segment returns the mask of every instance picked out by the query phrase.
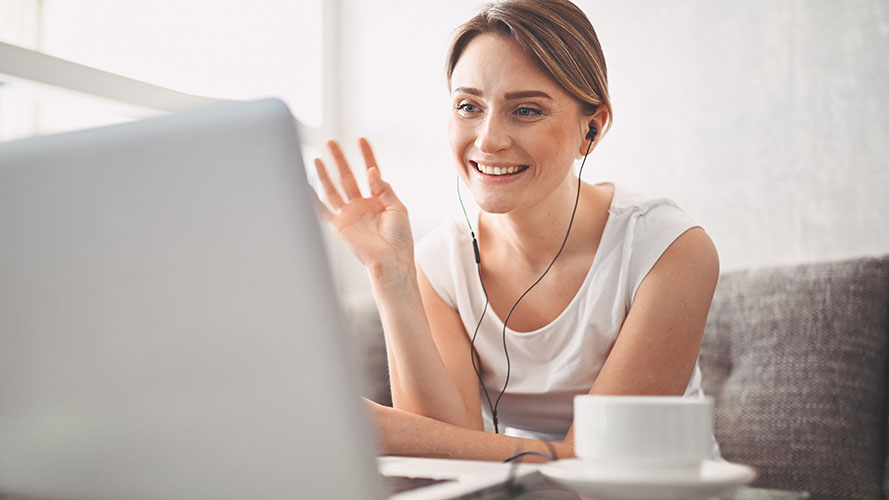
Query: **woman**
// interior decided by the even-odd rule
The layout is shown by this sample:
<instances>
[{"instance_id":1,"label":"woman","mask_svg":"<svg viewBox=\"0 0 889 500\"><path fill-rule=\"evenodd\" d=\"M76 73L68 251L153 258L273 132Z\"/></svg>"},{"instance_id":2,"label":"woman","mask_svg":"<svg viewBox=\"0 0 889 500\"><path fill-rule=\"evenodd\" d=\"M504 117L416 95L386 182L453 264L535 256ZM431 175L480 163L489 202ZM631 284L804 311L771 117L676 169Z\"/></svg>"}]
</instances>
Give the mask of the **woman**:
<instances>
[{"instance_id":1,"label":"woman","mask_svg":"<svg viewBox=\"0 0 889 500\"><path fill-rule=\"evenodd\" d=\"M370 196L363 197L338 144L327 143L340 177L341 196L319 158L315 162L327 203L319 203L324 216L366 267L384 326L394 409L368 403L377 421L383 453L505 461L519 450L573 457L572 401L575 394L702 395L697 357L718 273L717 253L709 237L669 200L647 198L609 184L583 184L571 166L594 149L611 122L605 63L595 32L583 12L566 0L514 0L491 5L458 29L448 57L447 73L453 108L449 123L449 141L459 176L483 211L477 221L450 221L419 243L415 252L406 210L382 176L367 140L359 141L369 180Z\"/></svg>"}]
</instances>

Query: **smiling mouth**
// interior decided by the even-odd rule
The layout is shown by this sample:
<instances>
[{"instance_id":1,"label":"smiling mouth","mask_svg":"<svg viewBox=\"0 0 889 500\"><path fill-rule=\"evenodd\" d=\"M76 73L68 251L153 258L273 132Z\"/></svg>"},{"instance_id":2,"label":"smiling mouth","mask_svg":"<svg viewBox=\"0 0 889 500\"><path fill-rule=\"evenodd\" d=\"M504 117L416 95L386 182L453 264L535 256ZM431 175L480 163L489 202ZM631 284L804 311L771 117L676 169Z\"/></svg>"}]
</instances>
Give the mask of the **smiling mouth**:
<instances>
[{"instance_id":1,"label":"smiling mouth","mask_svg":"<svg viewBox=\"0 0 889 500\"><path fill-rule=\"evenodd\" d=\"M483 164L473 161L468 162L479 172L483 174L495 176L506 176L518 174L529 168L529 165L517 165L506 167L497 167Z\"/></svg>"}]
</instances>

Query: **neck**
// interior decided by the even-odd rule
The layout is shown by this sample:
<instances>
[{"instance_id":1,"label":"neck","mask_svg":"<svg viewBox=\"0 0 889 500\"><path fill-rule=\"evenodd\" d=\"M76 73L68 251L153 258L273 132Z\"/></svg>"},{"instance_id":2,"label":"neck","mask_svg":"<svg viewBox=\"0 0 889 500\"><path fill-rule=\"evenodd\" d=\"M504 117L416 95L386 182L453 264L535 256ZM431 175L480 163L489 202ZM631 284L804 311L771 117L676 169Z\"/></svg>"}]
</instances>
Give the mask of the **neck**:
<instances>
[{"instance_id":1,"label":"neck","mask_svg":"<svg viewBox=\"0 0 889 500\"><path fill-rule=\"evenodd\" d=\"M486 247L485 253L489 253L535 270L544 268L552 261L565 239L577 197L578 178L567 175L566 179L552 195L540 203L504 214L483 214L483 220L480 224L480 243ZM586 241L591 225L580 222L592 211L590 186L586 185L581 188L580 198L568 240L560 258L561 259L580 249L578 244L571 243Z\"/></svg>"}]
</instances>

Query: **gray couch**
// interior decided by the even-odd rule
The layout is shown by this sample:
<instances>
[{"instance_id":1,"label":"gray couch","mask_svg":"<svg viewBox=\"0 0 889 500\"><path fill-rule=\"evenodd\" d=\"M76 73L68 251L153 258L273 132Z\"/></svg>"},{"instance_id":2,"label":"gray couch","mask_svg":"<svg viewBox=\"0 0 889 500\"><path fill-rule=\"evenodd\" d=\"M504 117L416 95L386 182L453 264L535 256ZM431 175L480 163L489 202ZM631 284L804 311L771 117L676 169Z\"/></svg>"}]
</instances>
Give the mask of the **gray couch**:
<instances>
[{"instance_id":1,"label":"gray couch","mask_svg":"<svg viewBox=\"0 0 889 500\"><path fill-rule=\"evenodd\" d=\"M814 498L847 499L884 499L889 489L887 394L889 339L889 256L722 274L712 306L700 358L706 390L716 401L715 432L725 459L755 466L759 471L757 486L810 491Z\"/></svg>"},{"instance_id":2,"label":"gray couch","mask_svg":"<svg viewBox=\"0 0 889 500\"><path fill-rule=\"evenodd\" d=\"M716 401L715 432L726 460L752 465L760 471L755 487L809 491L815 499L884 499L889 491L887 392L889 341L889 256L722 274L709 317L700 359L706 390ZM351 308L357 345L367 373L365 395L384 404L389 402L385 353L377 312L371 303Z\"/></svg>"}]
</instances>

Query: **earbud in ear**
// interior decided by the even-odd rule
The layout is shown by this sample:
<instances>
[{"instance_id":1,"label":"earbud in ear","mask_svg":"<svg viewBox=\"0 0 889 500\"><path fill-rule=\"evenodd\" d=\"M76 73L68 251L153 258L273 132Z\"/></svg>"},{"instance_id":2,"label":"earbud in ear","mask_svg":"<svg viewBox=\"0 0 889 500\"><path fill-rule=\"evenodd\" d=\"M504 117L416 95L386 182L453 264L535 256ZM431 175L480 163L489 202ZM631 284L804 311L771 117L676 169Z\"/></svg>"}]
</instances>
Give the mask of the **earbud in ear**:
<instances>
[{"instance_id":1,"label":"earbud in ear","mask_svg":"<svg viewBox=\"0 0 889 500\"><path fill-rule=\"evenodd\" d=\"M586 136L589 140L594 141L596 136L598 132L595 126L590 125L588 134Z\"/></svg>"}]
</instances>

